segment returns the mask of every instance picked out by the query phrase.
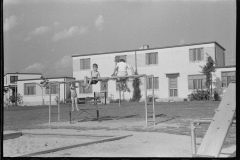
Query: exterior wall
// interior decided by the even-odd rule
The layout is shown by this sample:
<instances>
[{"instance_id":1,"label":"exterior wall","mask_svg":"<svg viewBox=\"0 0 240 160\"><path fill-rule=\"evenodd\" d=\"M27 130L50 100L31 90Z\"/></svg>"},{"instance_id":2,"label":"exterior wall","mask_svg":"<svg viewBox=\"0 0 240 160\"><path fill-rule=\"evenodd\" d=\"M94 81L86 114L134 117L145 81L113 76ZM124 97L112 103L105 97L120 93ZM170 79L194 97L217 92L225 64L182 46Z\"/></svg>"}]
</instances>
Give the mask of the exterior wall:
<instances>
[{"instance_id":1,"label":"exterior wall","mask_svg":"<svg viewBox=\"0 0 240 160\"><path fill-rule=\"evenodd\" d=\"M225 66L225 61L224 54L225 54L223 49L221 48L217 45L215 45L216 53L216 59L215 60L216 66Z\"/></svg>"},{"instance_id":2,"label":"exterior wall","mask_svg":"<svg viewBox=\"0 0 240 160\"><path fill-rule=\"evenodd\" d=\"M21 105L33 105L31 106L38 105L42 105L43 103L43 98L44 100L44 105L49 105L49 94L45 94L46 92L44 88L43 87L43 91L39 85L36 85L36 95L24 95L24 84L27 83L37 83L39 84L42 80L40 79L38 80L30 80L18 81L18 93L20 93L23 97L23 104ZM64 102L64 100L66 97L66 89L64 89L66 84L60 84L60 102ZM57 105L55 98L58 97L58 94L51 94L51 104L56 105ZM65 81L65 78L61 78L57 79L49 79L50 83L52 81ZM42 90L43 92L43 97L42 94ZM71 80L75 80L73 79L71 79ZM69 79L70 81L70 77Z\"/></svg>"},{"instance_id":3,"label":"exterior wall","mask_svg":"<svg viewBox=\"0 0 240 160\"><path fill-rule=\"evenodd\" d=\"M4 95L4 102L6 102L9 97L14 94L15 94L15 88L16 84L14 83L10 83L10 76L18 76L18 80L23 79L31 79L40 78L41 76L41 74L22 74L12 73L14 74L8 73L10 74L6 74L4 77L4 86L9 88L9 89L8 93ZM18 89L17 88L17 93L19 93Z\"/></svg>"},{"instance_id":4,"label":"exterior wall","mask_svg":"<svg viewBox=\"0 0 240 160\"><path fill-rule=\"evenodd\" d=\"M193 75L200 74L201 69L198 65L202 66L206 64L206 59L207 55L212 56L213 59L215 59L215 46L213 42L208 44L204 44L188 46L184 46L171 48L153 49L141 50L137 50L137 69L139 74L155 75L154 76L159 78L159 89L155 89L155 94L158 98L158 101L167 101L172 99L177 100L182 100L186 98L193 90L188 90L188 75ZM104 54L84 56L73 57L73 76L78 80L83 80L84 76L90 76L90 71L92 68L92 63L97 63L99 67L98 71L99 71L102 77L110 77L112 73L115 66L114 57L120 55L127 55L127 62L135 68L135 52L134 51L130 52L125 52L108 54ZM178 82L178 98L169 98L169 79L165 74L179 73ZM202 46L204 49L204 59L201 61L190 62L189 57L189 49L196 48L201 48ZM147 53L151 53L154 52L158 52L158 65L146 65L145 54ZM115 100L119 98L119 93L116 89L116 82L111 79L108 83L108 96L113 95ZM80 59L84 59L86 58L90 58L91 68L87 70L80 70ZM128 86L132 92L128 93L125 93L125 99L131 99L133 92L132 83L129 83ZM93 85L93 91L97 92L100 91L100 83ZM86 94L79 94L78 97L82 97L93 96L93 93ZM144 86L140 85L141 93L144 98ZM148 95L152 94L152 90L148 90L147 93ZM130 69L127 74L131 75ZM141 79L143 83L143 78L141 78ZM140 100L144 100L143 98Z\"/></svg>"},{"instance_id":5,"label":"exterior wall","mask_svg":"<svg viewBox=\"0 0 240 160\"><path fill-rule=\"evenodd\" d=\"M39 78L43 75L26 74L19 74L15 73L17 74L8 74L4 76L4 80L6 77L6 82L8 83L4 83L4 86L11 85L16 85L14 83L10 83L10 76L18 76L18 80L25 79L34 79Z\"/></svg>"},{"instance_id":6,"label":"exterior wall","mask_svg":"<svg viewBox=\"0 0 240 160\"><path fill-rule=\"evenodd\" d=\"M222 95L223 97L225 90L226 92L226 87L222 87L222 78L221 76L222 72L232 71L236 71L236 67L233 67L229 68L217 68L215 72L214 74L213 72L213 89L215 89L221 97Z\"/></svg>"}]
</instances>

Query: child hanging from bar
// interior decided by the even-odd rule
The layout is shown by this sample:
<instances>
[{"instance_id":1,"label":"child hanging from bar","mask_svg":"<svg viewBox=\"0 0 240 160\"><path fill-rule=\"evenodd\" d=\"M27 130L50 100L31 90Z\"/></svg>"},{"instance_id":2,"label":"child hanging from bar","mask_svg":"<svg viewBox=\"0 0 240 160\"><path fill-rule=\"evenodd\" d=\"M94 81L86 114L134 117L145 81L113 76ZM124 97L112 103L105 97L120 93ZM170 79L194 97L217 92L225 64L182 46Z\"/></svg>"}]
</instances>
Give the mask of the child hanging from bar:
<instances>
[{"instance_id":1,"label":"child hanging from bar","mask_svg":"<svg viewBox=\"0 0 240 160\"><path fill-rule=\"evenodd\" d=\"M98 66L95 62L93 65L93 70L91 72L91 77L90 78L86 76L84 78L84 83L82 87L85 87L85 89L90 88L88 87L92 84L97 84L99 80L96 80L94 79L101 78L100 75L100 73L98 71Z\"/></svg>"},{"instance_id":2,"label":"child hanging from bar","mask_svg":"<svg viewBox=\"0 0 240 160\"><path fill-rule=\"evenodd\" d=\"M79 111L78 107L77 94L76 89L77 87L73 81L71 84L70 82L70 87L71 97L72 107L72 111L74 111L74 104L75 102L76 110Z\"/></svg>"}]
</instances>

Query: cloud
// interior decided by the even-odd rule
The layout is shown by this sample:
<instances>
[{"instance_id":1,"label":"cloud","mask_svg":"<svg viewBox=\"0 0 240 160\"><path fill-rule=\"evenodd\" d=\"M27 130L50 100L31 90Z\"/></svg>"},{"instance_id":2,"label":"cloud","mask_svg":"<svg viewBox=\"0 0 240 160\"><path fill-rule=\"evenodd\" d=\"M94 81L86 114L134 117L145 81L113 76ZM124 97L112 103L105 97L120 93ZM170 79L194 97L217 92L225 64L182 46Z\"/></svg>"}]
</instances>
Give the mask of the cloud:
<instances>
[{"instance_id":1,"label":"cloud","mask_svg":"<svg viewBox=\"0 0 240 160\"><path fill-rule=\"evenodd\" d=\"M61 24L60 23L56 21L53 23L55 27L57 27Z\"/></svg>"},{"instance_id":2,"label":"cloud","mask_svg":"<svg viewBox=\"0 0 240 160\"><path fill-rule=\"evenodd\" d=\"M49 69L47 70L43 73L45 75L43 76L50 77L58 77L63 76L72 77L73 70L72 69L72 60L71 56L66 56L68 55L64 56L58 61L54 63L50 66L50 64L47 68Z\"/></svg>"},{"instance_id":3,"label":"cloud","mask_svg":"<svg viewBox=\"0 0 240 160\"><path fill-rule=\"evenodd\" d=\"M79 28L76 26L74 26L70 27L67 31L66 29L57 33L57 35L56 33L52 39L54 41L62 40L63 39L68 38L79 35L83 34L87 32L87 28L83 27Z\"/></svg>"},{"instance_id":4,"label":"cloud","mask_svg":"<svg viewBox=\"0 0 240 160\"><path fill-rule=\"evenodd\" d=\"M32 36L36 36L41 35L50 31L52 29L50 27L46 26L43 26L39 27L34 30L30 32L28 37L23 40L25 41L29 41L30 40Z\"/></svg>"},{"instance_id":5,"label":"cloud","mask_svg":"<svg viewBox=\"0 0 240 160\"><path fill-rule=\"evenodd\" d=\"M102 15L98 15L100 16L95 20L95 25L98 30L101 31L103 28L104 19Z\"/></svg>"},{"instance_id":6,"label":"cloud","mask_svg":"<svg viewBox=\"0 0 240 160\"><path fill-rule=\"evenodd\" d=\"M43 71L46 67L46 66L40 63L35 63L31 65L30 65L21 71L24 72L37 72L42 73Z\"/></svg>"},{"instance_id":7,"label":"cloud","mask_svg":"<svg viewBox=\"0 0 240 160\"><path fill-rule=\"evenodd\" d=\"M30 35L36 36L42 34L43 34L51 30L51 28L47 26L42 26L37 28L31 32L30 31Z\"/></svg>"},{"instance_id":8,"label":"cloud","mask_svg":"<svg viewBox=\"0 0 240 160\"><path fill-rule=\"evenodd\" d=\"M70 67L72 67L72 60L71 56L64 56L61 60L54 63L54 68L56 69L60 69Z\"/></svg>"},{"instance_id":9,"label":"cloud","mask_svg":"<svg viewBox=\"0 0 240 160\"><path fill-rule=\"evenodd\" d=\"M5 19L4 24L4 31L8 31L13 28L17 25L17 17L13 15L13 16L10 17Z\"/></svg>"},{"instance_id":10,"label":"cloud","mask_svg":"<svg viewBox=\"0 0 240 160\"><path fill-rule=\"evenodd\" d=\"M185 41L182 39L181 38L180 45L185 44Z\"/></svg>"}]
</instances>

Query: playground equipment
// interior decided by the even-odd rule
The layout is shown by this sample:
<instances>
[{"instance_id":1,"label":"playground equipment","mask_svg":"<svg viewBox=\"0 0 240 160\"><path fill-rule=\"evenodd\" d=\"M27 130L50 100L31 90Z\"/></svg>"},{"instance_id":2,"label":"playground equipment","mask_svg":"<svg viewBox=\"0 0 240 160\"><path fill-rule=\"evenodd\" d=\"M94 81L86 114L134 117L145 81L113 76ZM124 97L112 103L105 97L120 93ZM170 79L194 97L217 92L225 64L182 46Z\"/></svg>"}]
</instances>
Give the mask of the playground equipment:
<instances>
[{"instance_id":1,"label":"playground equipment","mask_svg":"<svg viewBox=\"0 0 240 160\"><path fill-rule=\"evenodd\" d=\"M84 104L94 104L95 107L93 108L86 107L84 108L80 108L78 109L82 112L78 113L78 115L72 118L71 103L70 106L69 114L70 120L70 125L71 123L75 118L80 116L82 113L86 113L90 115L92 115L87 111L90 110L96 110L97 118L98 122L102 120L99 117L99 109L101 108L98 108L98 103L99 103L103 102L101 101L99 93L95 92L94 93L94 97L89 97L85 98ZM66 100L69 102L71 102L71 100ZM106 91L104 94L106 95ZM105 103L106 105L106 100Z\"/></svg>"},{"instance_id":2,"label":"playground equipment","mask_svg":"<svg viewBox=\"0 0 240 160\"><path fill-rule=\"evenodd\" d=\"M144 97L145 101L145 110L146 126L148 126L148 123L152 121L155 126L155 110L154 87L154 83L152 83L152 107L152 111L148 111L147 96L147 77L148 77L152 78L152 82L154 81L154 76L152 75L140 74L142 75L121 76L120 76L105 77L99 78L95 80L103 81L114 80L124 78L138 78L143 77L144 79L144 87L145 93ZM73 81L55 81L49 82L49 124L51 124L51 84L58 84L58 91L59 89L58 95L59 93L58 97L60 97L60 84L65 83L79 82L79 80L75 80ZM60 121L60 98L57 103L58 103L58 113L57 111L58 117L58 121ZM149 117L152 117L152 119L149 119Z\"/></svg>"},{"instance_id":3,"label":"playground equipment","mask_svg":"<svg viewBox=\"0 0 240 160\"><path fill-rule=\"evenodd\" d=\"M217 109L213 119L205 119L195 120L191 122L191 132L192 152L192 156L195 157L219 157L224 142L231 125L232 124L236 123L236 120L234 120L236 108L236 82L233 82L229 84L229 85L219 106ZM196 149L195 127L196 123L210 123L210 125L206 133L198 150L197 152Z\"/></svg>"}]
</instances>

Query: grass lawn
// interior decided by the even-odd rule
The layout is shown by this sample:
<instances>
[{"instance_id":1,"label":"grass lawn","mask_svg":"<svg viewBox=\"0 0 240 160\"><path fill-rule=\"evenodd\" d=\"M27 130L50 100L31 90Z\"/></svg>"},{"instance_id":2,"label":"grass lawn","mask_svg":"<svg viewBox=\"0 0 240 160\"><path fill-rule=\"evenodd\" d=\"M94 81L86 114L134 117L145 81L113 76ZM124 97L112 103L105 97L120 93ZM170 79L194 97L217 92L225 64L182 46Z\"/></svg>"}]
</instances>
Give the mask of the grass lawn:
<instances>
[{"instance_id":1,"label":"grass lawn","mask_svg":"<svg viewBox=\"0 0 240 160\"><path fill-rule=\"evenodd\" d=\"M180 124L180 127L168 127L164 129L146 129L136 128L135 131L140 131L163 132L173 134L190 135L190 124L191 120L195 119L204 118L211 118L215 115L214 109L218 107L220 102L218 101L192 101L190 102L186 101L184 102L158 102L155 104L156 120L156 124L161 123ZM37 124L48 123L48 118L49 106L26 106L24 107L19 106L15 107L4 108L4 130L12 130L33 129L42 128L44 127ZM133 121L141 120L145 120L145 110L144 103L126 102L120 108L117 103L113 103L105 105L97 105L103 110L100 110L100 117L107 120L107 118L124 119L130 123ZM236 127L231 127L231 128L224 145L227 146L232 144L236 144ZM69 121L69 114L70 106L65 104L61 105L61 121ZM196 137L203 137L209 125L201 125L200 128L196 130ZM57 122L57 106L52 105L52 122ZM79 108L84 107L92 107L92 105L79 104ZM89 112L95 116L97 112L93 110ZM76 116L77 112L75 111L72 116ZM151 108L151 104L147 107Z\"/></svg>"}]
</instances>

